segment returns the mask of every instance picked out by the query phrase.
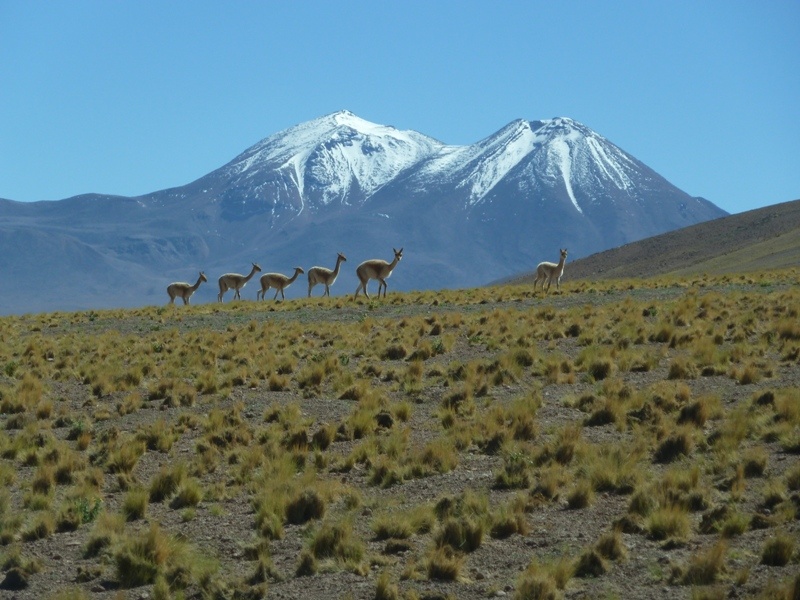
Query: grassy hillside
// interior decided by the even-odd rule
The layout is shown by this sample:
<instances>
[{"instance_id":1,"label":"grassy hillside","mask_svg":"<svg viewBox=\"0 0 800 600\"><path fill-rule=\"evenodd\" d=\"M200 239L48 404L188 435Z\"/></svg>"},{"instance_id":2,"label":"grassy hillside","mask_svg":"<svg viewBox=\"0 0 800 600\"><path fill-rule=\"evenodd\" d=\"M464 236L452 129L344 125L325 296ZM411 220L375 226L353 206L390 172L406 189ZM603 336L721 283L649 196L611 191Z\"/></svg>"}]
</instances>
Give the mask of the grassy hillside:
<instances>
[{"instance_id":1,"label":"grassy hillside","mask_svg":"<svg viewBox=\"0 0 800 600\"><path fill-rule=\"evenodd\" d=\"M668 274L680 275L738 273L769 269L778 269L800 265L800 200L767 207L707 222L643 240L570 262L566 266L563 280L650 277ZM535 270L503 280L503 284L531 284L535 278ZM552 255L541 259L557 262L557 248Z\"/></svg>"},{"instance_id":2,"label":"grassy hillside","mask_svg":"<svg viewBox=\"0 0 800 600\"><path fill-rule=\"evenodd\" d=\"M50 598L294 598L321 599L520 598L795 598L799 592L800 464L800 274L791 269L756 275L564 282L562 292L534 295L528 286L400 294L378 301L342 297L32 315L0 319L0 591L19 600Z\"/></svg>"},{"instance_id":3,"label":"grassy hillside","mask_svg":"<svg viewBox=\"0 0 800 600\"><path fill-rule=\"evenodd\" d=\"M668 273L676 275L690 275L704 273L720 274L725 273L753 272L761 270L780 269L800 266L800 225L787 232L763 241L753 243L740 249L714 256L690 266L681 268L676 268Z\"/></svg>"}]
</instances>

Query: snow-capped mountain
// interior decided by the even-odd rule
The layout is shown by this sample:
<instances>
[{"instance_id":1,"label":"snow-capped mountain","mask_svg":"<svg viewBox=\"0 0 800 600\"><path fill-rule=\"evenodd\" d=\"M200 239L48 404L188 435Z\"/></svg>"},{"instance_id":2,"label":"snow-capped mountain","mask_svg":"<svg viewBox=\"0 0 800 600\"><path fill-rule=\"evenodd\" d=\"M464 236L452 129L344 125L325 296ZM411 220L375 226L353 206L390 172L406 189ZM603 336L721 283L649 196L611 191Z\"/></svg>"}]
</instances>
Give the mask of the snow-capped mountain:
<instances>
[{"instance_id":1,"label":"snow-capped mountain","mask_svg":"<svg viewBox=\"0 0 800 600\"><path fill-rule=\"evenodd\" d=\"M198 290L192 302L214 301L218 274L246 269L255 261L266 271L290 272L294 266L332 266L339 251L349 256L333 293L353 293L355 265L368 258L390 258L392 247L405 247L404 260L392 276L391 289L477 286L531 268L541 260L555 260L558 248L568 246L571 259L720 216L726 213L704 199L691 197L591 129L566 117L539 121L515 120L485 139L468 146L448 145L422 134L368 122L345 110L294 126L263 139L225 165L190 184L134 198L87 195L55 202L21 203L0 200L0 248L9 259L0 265L0 277L32 292L24 298L12 287L0 287L2 313L165 303L170 281L194 279L204 269L210 282ZM305 296L306 283L298 281L286 293ZM255 297L255 280L243 295Z\"/></svg>"},{"instance_id":2,"label":"snow-capped mountain","mask_svg":"<svg viewBox=\"0 0 800 600\"><path fill-rule=\"evenodd\" d=\"M207 190L218 197L224 212L230 216L260 214L297 216L307 210L314 212L329 206L360 206L385 185L402 173L438 151L444 144L414 131L401 131L392 127L374 124L343 110L290 128L265 139L248 149L225 166L200 180Z\"/></svg>"},{"instance_id":3,"label":"snow-capped mountain","mask_svg":"<svg viewBox=\"0 0 800 600\"><path fill-rule=\"evenodd\" d=\"M259 189L262 181L269 180L265 175L284 174L301 200L310 199L322 205L338 202L344 204L361 203L404 170L415 165L441 148L443 144L413 131L400 131L394 128L370 123L345 110L291 128L267 138L246 151L223 168L221 175L230 181L232 186L255 185L253 192L271 198L270 189Z\"/></svg>"}]
</instances>

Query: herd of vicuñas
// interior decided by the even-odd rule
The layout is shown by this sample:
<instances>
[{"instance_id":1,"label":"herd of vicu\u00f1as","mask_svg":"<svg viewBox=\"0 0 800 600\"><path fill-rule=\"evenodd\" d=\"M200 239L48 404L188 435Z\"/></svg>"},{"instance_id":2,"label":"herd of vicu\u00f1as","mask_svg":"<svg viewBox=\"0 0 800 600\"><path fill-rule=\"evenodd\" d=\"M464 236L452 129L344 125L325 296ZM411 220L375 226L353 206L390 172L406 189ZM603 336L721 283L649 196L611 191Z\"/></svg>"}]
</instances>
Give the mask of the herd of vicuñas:
<instances>
[{"instance_id":1,"label":"herd of vicu\u00f1as","mask_svg":"<svg viewBox=\"0 0 800 600\"><path fill-rule=\"evenodd\" d=\"M366 260L357 267L356 274L360 283L354 294L355 299L362 290L368 299L367 285L370 280L375 279L379 282L378 295L380 299L382 289L385 298L388 287L386 280L402 258L403 248L399 250L393 249L394 259L390 262L379 259ZM293 276L289 276L279 273L267 273L260 276L260 289L257 293L257 299L265 299L267 290L271 288L276 289L274 299L277 299L278 292L285 301L284 290L296 280L299 275L306 273L302 267L295 267ZM308 273L308 296L311 297L312 289L317 285L322 283L325 287L324 295L330 296L330 288L337 279L341 263L348 259L340 252L334 269L317 266L312 267ZM253 262L250 274L228 273L221 275L218 280L219 286L218 302L222 302L225 294L229 290L234 290L234 299L241 299L240 292L257 272L261 272L261 267ZM208 281L205 273L201 271L197 281L193 285L186 282L173 282L167 288L170 305L177 298L181 298L185 304L189 304L191 297L201 284Z\"/></svg>"}]
</instances>

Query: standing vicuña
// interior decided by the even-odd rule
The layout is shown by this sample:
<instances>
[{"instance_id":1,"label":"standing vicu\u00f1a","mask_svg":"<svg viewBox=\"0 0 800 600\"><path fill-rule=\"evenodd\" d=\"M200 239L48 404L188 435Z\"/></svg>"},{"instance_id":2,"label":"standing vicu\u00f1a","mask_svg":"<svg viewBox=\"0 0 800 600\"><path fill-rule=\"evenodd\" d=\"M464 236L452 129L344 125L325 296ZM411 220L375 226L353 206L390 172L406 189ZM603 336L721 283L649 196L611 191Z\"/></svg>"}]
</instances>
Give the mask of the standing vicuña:
<instances>
[{"instance_id":1,"label":"standing vicu\u00f1a","mask_svg":"<svg viewBox=\"0 0 800 600\"><path fill-rule=\"evenodd\" d=\"M365 297L369 298L367 291L367 284L370 279L378 279L379 283L378 292L378 297L380 298L382 286L384 290L384 297L386 296L387 284L385 280L390 276L393 270L402 257L403 248L399 250L393 249L394 255L394 260L390 263L380 259L376 259L368 260L360 264L357 268L356 273L360 281L360 283L354 294L354 300L363 288Z\"/></svg>"},{"instance_id":2,"label":"standing vicu\u00f1a","mask_svg":"<svg viewBox=\"0 0 800 600\"><path fill-rule=\"evenodd\" d=\"M310 298L312 289L316 285L320 283L325 284L325 291L323 295L330 296L329 290L330 286L334 283L339 273L341 263L347 260L343 254L338 253L336 265L334 270L323 267L316 266L309 269L308 276L308 295Z\"/></svg>"},{"instance_id":3,"label":"standing vicu\u00f1a","mask_svg":"<svg viewBox=\"0 0 800 600\"><path fill-rule=\"evenodd\" d=\"M176 297L180 297L183 301L185 305L189 304L189 299L198 288L202 282L207 282L207 279L203 272L200 272L198 280L194 285L184 282L175 282L170 284L167 289L167 292L170 298L170 304L173 304Z\"/></svg>"},{"instance_id":4,"label":"standing vicu\u00f1a","mask_svg":"<svg viewBox=\"0 0 800 600\"><path fill-rule=\"evenodd\" d=\"M229 288L235 290L234 299L238 298L241 299L240 295L240 291L253 276L256 272L260 272L261 268L255 263L253 262L251 272L246 276L235 273L229 273L222 275L219 279L219 287L218 302L222 302L224 295Z\"/></svg>"},{"instance_id":5,"label":"standing vicu\u00f1a","mask_svg":"<svg viewBox=\"0 0 800 600\"><path fill-rule=\"evenodd\" d=\"M558 264L550 262L541 262L537 267L537 274L533 287L535 292L537 282L542 281L542 290L544 291L544 287L545 279L547 282L547 290L549 290L552 280L556 279L557 289L560 289L560 279L563 274L565 263L567 256L567 249L560 249L560 259Z\"/></svg>"},{"instance_id":6,"label":"standing vicu\u00f1a","mask_svg":"<svg viewBox=\"0 0 800 600\"><path fill-rule=\"evenodd\" d=\"M295 273L290 277L277 273L268 273L260 276L261 290L257 292L257 298L265 299L265 292L271 287L277 289L274 298L276 300L279 292L285 301L284 289L296 280L299 274L305 273L301 267L295 267Z\"/></svg>"}]
</instances>

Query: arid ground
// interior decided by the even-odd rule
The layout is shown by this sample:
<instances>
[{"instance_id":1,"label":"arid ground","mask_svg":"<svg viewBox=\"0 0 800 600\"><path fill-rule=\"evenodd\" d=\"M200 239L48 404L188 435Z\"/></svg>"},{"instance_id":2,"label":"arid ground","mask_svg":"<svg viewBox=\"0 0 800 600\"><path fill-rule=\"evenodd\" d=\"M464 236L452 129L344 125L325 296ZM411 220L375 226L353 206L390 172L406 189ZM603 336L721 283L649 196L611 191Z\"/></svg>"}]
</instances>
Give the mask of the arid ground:
<instances>
[{"instance_id":1,"label":"arid ground","mask_svg":"<svg viewBox=\"0 0 800 600\"><path fill-rule=\"evenodd\" d=\"M563 282L561 292L535 293L527 286L397 294L355 302L345 297L8 317L0 320L0 597L27 600L46 598L459 598L797 598L800 593L800 289L797 269L762 274L649 280Z\"/></svg>"}]
</instances>

